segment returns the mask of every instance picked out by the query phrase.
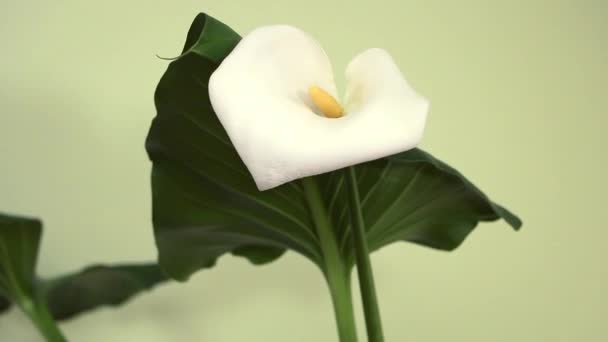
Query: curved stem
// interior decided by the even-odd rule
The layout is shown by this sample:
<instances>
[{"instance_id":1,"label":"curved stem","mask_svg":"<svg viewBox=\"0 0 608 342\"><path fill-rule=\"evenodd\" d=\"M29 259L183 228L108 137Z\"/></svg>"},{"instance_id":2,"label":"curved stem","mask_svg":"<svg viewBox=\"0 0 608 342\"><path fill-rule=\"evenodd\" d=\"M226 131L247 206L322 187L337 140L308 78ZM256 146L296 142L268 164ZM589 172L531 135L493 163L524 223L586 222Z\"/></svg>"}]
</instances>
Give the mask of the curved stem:
<instances>
[{"instance_id":1,"label":"curved stem","mask_svg":"<svg viewBox=\"0 0 608 342\"><path fill-rule=\"evenodd\" d=\"M369 254L366 236L365 226L362 214L356 175L354 167L349 167L346 171L346 175L348 190L349 204L351 215L351 222L354 248L361 294L368 337L369 342L384 342L380 313Z\"/></svg>"},{"instance_id":2,"label":"curved stem","mask_svg":"<svg viewBox=\"0 0 608 342\"><path fill-rule=\"evenodd\" d=\"M44 302L40 300L34 302L30 300L21 300L19 305L23 311L30 319L34 324L42 335L43 335L47 342L67 342L66 338L59 329L55 321Z\"/></svg>"},{"instance_id":3,"label":"curved stem","mask_svg":"<svg viewBox=\"0 0 608 342\"><path fill-rule=\"evenodd\" d=\"M325 263L323 270L331 295L340 342L357 342L357 337L352 300L350 281L350 273L341 256L334 231L330 222L318 184L314 178L309 177L301 180L304 191L320 242L323 258Z\"/></svg>"}]
</instances>

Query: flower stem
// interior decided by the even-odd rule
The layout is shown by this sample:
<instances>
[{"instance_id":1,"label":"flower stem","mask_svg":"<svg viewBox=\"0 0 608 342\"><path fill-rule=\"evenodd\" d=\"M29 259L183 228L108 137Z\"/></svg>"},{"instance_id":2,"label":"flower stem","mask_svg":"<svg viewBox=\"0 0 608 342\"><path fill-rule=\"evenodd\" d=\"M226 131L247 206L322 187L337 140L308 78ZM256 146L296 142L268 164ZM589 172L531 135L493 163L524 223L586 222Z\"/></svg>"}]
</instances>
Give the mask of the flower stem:
<instances>
[{"instance_id":1,"label":"flower stem","mask_svg":"<svg viewBox=\"0 0 608 342\"><path fill-rule=\"evenodd\" d=\"M384 340L378 302L376 292L366 236L365 226L362 213L356 176L354 167L349 167L346 171L346 175L348 190L349 204L351 215L351 222L354 247L360 287L367 331L368 339L369 342L383 342Z\"/></svg>"},{"instance_id":2,"label":"flower stem","mask_svg":"<svg viewBox=\"0 0 608 342\"><path fill-rule=\"evenodd\" d=\"M337 270L335 271L328 271L327 280L332 299L339 338L340 342L357 342L357 337L352 298L350 279L351 278L346 274Z\"/></svg>"},{"instance_id":3,"label":"flower stem","mask_svg":"<svg viewBox=\"0 0 608 342\"><path fill-rule=\"evenodd\" d=\"M350 280L350 273L344 262L339 250L334 230L330 222L318 184L314 178L311 177L302 179L302 183L304 191L315 226L320 243L324 261L323 270L331 295L340 342L357 342L357 336L352 299Z\"/></svg>"},{"instance_id":4,"label":"flower stem","mask_svg":"<svg viewBox=\"0 0 608 342\"><path fill-rule=\"evenodd\" d=\"M24 313L28 316L42 335L43 335L47 342L67 342L67 339L63 335L49 311L45 302L41 300L34 301L27 299L25 299L20 301L19 305Z\"/></svg>"}]
</instances>

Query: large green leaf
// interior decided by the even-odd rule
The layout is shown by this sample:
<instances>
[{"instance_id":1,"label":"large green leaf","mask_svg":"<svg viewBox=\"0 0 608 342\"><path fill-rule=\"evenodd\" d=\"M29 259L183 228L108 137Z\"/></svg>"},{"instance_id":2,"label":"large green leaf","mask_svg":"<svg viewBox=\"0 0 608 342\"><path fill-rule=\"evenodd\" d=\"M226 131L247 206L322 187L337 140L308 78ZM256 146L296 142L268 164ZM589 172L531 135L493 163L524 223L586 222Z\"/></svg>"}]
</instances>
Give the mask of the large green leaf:
<instances>
[{"instance_id":1,"label":"large green leaf","mask_svg":"<svg viewBox=\"0 0 608 342\"><path fill-rule=\"evenodd\" d=\"M367 238L371 251L397 241L407 241L442 250L452 250L459 246L480 221L492 221L502 218L514 228L519 229L522 223L517 217L491 200L456 170L418 148L410 151L356 166L357 181L361 198L362 211L367 232ZM344 172L334 172L321 176L326 204L339 239L342 253L349 263L353 262L352 246L350 231L351 227Z\"/></svg>"},{"instance_id":2,"label":"large green leaf","mask_svg":"<svg viewBox=\"0 0 608 342\"><path fill-rule=\"evenodd\" d=\"M91 266L79 272L51 279L37 279L34 274L42 228L39 220L0 214L0 313L5 312L13 301L21 306L31 303L47 306L54 318L60 320L68 319L80 313L105 305L119 305L138 293L149 289L167 278L156 263L135 265Z\"/></svg>"},{"instance_id":3,"label":"large green leaf","mask_svg":"<svg viewBox=\"0 0 608 342\"><path fill-rule=\"evenodd\" d=\"M246 257L254 263L269 262L279 257L285 249L291 249L305 256L321 267L326 266L302 184L299 180L264 192L259 192L212 109L207 88L209 77L239 38L233 30L204 14L199 14L191 26L182 55L171 63L159 83L155 95L156 113L146 143L146 148L153 163L152 180L154 229L161 265L172 278L183 280L199 269L213 266L218 257L229 252ZM418 149L356 166L369 243L374 250L393 242L403 240L449 251L458 246L479 222L503 218L516 229L522 224L515 216L493 202L455 170ZM322 204L329 214L345 262L351 265L353 257L350 241L350 216L347 211L342 170L314 177L324 196Z\"/></svg>"}]
</instances>

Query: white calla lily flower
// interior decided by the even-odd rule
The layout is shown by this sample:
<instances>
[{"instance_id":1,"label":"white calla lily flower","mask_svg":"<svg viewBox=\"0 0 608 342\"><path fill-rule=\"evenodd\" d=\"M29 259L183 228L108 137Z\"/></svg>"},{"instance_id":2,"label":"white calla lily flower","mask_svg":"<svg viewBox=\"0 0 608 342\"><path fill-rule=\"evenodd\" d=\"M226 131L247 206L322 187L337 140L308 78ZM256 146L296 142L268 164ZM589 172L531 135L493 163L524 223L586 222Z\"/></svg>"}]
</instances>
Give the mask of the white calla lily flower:
<instances>
[{"instance_id":1,"label":"white calla lily flower","mask_svg":"<svg viewBox=\"0 0 608 342\"><path fill-rule=\"evenodd\" d=\"M241 158L252 175L259 190L267 190L296 179L328 172L412 149L419 143L422 137L429 105L427 100L415 92L405 79L389 54L384 50L375 48L364 51L351 61L346 70L347 89L343 108L338 101L331 64L324 50L311 36L296 28L284 25L260 27L244 37L210 77L209 94L213 108Z\"/></svg>"}]
</instances>

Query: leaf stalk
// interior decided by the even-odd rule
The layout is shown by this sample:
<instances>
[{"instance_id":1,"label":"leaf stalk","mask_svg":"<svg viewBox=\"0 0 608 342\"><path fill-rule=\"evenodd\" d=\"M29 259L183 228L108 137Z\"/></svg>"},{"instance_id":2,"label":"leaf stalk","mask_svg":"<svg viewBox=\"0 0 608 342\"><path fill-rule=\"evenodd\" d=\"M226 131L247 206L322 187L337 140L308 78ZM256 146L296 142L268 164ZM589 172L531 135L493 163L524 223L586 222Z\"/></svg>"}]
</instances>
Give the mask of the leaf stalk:
<instances>
[{"instance_id":1,"label":"leaf stalk","mask_svg":"<svg viewBox=\"0 0 608 342\"><path fill-rule=\"evenodd\" d=\"M27 299L23 299L18 302L21 309L30 319L47 342L68 342L67 338L63 335L48 308L43 298L37 298L39 299L34 301Z\"/></svg>"},{"instance_id":2,"label":"leaf stalk","mask_svg":"<svg viewBox=\"0 0 608 342\"><path fill-rule=\"evenodd\" d=\"M345 170L348 190L349 203L349 207L351 214L351 228L352 234L361 295L366 325L368 340L370 342L383 342L384 340L379 307L376 292L372 268L370 259L365 227L358 188L355 168L351 166Z\"/></svg>"},{"instance_id":3,"label":"leaf stalk","mask_svg":"<svg viewBox=\"0 0 608 342\"><path fill-rule=\"evenodd\" d=\"M357 336L352 299L350 276L350 270L345 264L338 247L335 231L330 223L329 219L318 183L312 176L301 180L308 204L315 226L317 235L320 242L324 265L322 267L331 295L340 342L357 342Z\"/></svg>"}]
</instances>

